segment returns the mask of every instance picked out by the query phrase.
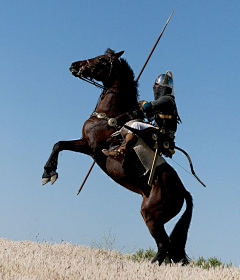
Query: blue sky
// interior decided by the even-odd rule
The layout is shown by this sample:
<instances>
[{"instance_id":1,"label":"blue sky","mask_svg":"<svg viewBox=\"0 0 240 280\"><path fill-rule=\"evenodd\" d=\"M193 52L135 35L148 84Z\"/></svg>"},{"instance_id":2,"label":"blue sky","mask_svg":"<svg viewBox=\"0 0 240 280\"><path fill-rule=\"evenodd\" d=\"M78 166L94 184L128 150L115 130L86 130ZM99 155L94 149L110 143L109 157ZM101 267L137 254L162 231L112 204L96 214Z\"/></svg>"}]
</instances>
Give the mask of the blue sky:
<instances>
[{"instance_id":1,"label":"blue sky","mask_svg":"<svg viewBox=\"0 0 240 280\"><path fill-rule=\"evenodd\" d=\"M40 240L56 242L62 241L90 245L95 242L101 242L101 238L111 230L116 239L115 247L129 252L141 248L157 248L140 215L141 197L116 184L95 166L79 197L76 194L92 162L91 158L84 155L63 151L59 158L59 178L55 185L40 186L43 167L51 151L53 144L60 140L76 139L81 137L81 127L95 107L100 90L72 76L68 68L73 61L90 58L102 54L109 47L117 51L125 50L123 57L128 61L137 76L172 10L174 14L160 42L139 81L139 98L149 100L153 99L152 86L156 76L168 70L172 71L174 76L176 101L183 123L179 126L176 139L177 145L187 150L192 159L196 173L207 186L206 190L189 174L182 167L189 170L187 159L178 152L169 162L177 171L184 184L194 197L194 212L187 245L187 251L190 257L204 256L205 258L215 256L226 262L240 263L240 225L239 221L240 185L239 159L240 149L239 108L240 100L239 81L240 17L240 2L236 0L230 1L140 1L136 2L126 1L16 1L8 0L0 3L0 51L1 55L0 84L0 125L1 129L0 146L1 193L0 216L1 229L0 236L15 240ZM170 231L176 218L165 227Z\"/></svg>"}]
</instances>

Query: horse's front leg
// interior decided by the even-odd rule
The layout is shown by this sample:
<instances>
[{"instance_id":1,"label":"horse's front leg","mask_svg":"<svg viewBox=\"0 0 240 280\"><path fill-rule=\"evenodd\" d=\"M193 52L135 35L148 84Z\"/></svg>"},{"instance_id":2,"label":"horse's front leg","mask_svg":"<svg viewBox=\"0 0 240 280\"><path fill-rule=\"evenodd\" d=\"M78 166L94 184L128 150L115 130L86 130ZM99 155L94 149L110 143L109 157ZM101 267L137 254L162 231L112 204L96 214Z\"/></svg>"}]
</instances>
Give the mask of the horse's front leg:
<instances>
[{"instance_id":1,"label":"horse's front leg","mask_svg":"<svg viewBox=\"0 0 240 280\"><path fill-rule=\"evenodd\" d=\"M91 154L91 150L87 143L86 139L82 138L78 140L68 141L60 141L56 143L53 147L53 149L49 158L44 167L44 172L42 176L42 185L44 185L50 181L52 185L58 178L58 173L56 172L58 163L58 156L60 151L67 150L82 153L90 155Z\"/></svg>"}]
</instances>

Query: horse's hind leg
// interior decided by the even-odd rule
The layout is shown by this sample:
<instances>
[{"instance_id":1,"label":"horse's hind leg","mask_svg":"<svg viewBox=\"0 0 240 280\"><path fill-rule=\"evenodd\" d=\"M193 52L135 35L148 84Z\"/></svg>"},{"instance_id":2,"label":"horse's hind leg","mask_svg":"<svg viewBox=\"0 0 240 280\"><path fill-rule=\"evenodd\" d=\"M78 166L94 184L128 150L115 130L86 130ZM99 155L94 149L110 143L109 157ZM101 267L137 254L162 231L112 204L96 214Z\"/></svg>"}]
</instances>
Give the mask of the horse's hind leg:
<instances>
[{"instance_id":1,"label":"horse's hind leg","mask_svg":"<svg viewBox=\"0 0 240 280\"><path fill-rule=\"evenodd\" d=\"M152 261L152 263L158 261L159 265L163 262L166 257L169 250L170 245L170 241L164 227L166 217L165 216L164 211L165 205L161 198L162 198L161 189L157 182L157 186L153 186L149 196L148 197L144 196L141 209L141 213L146 224L157 245L158 251L156 255Z\"/></svg>"},{"instance_id":2,"label":"horse's hind leg","mask_svg":"<svg viewBox=\"0 0 240 280\"><path fill-rule=\"evenodd\" d=\"M152 234L156 242L158 250L156 255L155 256L152 261L152 263L158 262L159 266L160 266L167 256L168 250L169 252L170 243L169 238L164 228L164 225L160 225L157 231L155 230L154 234Z\"/></svg>"},{"instance_id":3,"label":"horse's hind leg","mask_svg":"<svg viewBox=\"0 0 240 280\"><path fill-rule=\"evenodd\" d=\"M148 213L148 209L144 206L141 210L141 213L149 230L155 241L157 245L158 251L155 257L153 258L152 263L159 261L158 262L160 266L166 257L170 246L170 241L168 236L165 230L164 226L158 218L157 215Z\"/></svg>"}]
</instances>

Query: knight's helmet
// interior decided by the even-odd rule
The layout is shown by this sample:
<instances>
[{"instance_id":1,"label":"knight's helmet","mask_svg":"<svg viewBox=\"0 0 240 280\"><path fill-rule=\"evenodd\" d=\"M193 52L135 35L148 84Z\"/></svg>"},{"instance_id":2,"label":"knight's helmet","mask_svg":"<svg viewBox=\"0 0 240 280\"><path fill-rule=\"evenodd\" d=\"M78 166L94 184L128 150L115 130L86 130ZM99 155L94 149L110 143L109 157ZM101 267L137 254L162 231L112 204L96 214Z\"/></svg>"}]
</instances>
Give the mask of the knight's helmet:
<instances>
[{"instance_id":1,"label":"knight's helmet","mask_svg":"<svg viewBox=\"0 0 240 280\"><path fill-rule=\"evenodd\" d=\"M174 89L173 80L173 76L171 71L167 70L165 74L163 74L159 75L155 81L155 84L161 85L167 87L171 88L172 90L171 94L174 95Z\"/></svg>"}]
</instances>

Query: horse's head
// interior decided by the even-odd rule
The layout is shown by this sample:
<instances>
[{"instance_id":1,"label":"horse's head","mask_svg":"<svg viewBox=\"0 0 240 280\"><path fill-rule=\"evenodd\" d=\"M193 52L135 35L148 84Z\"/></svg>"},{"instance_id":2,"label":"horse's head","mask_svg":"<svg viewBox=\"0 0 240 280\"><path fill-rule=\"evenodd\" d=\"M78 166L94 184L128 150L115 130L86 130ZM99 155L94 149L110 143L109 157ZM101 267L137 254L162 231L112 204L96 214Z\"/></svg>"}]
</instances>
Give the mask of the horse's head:
<instances>
[{"instance_id":1,"label":"horse's head","mask_svg":"<svg viewBox=\"0 0 240 280\"><path fill-rule=\"evenodd\" d=\"M113 102L117 101L118 110L115 111L130 111L134 109L139 108L137 100L138 100L138 96L137 83L134 78L134 73L133 71L125 59L119 57L125 52L123 51L114 53L111 49L107 49L106 53L97 57L81 61L74 62L70 67L70 71L74 76L87 81L91 83L100 88L104 89L101 96L102 98L106 96L108 97L106 102L106 99L100 99L107 103L111 98L111 107L114 111ZM104 84L102 85L99 84L92 80L100 81ZM110 95L107 93L113 93ZM114 94L114 97L111 95Z\"/></svg>"},{"instance_id":2,"label":"horse's head","mask_svg":"<svg viewBox=\"0 0 240 280\"><path fill-rule=\"evenodd\" d=\"M81 61L73 62L70 68L71 73L76 77L83 78L87 78L94 79L98 81L102 81L104 85L107 81L108 81L113 73L114 65L118 62L118 58L125 52L123 51L116 53L110 49L108 49L104 55L97 56L97 57Z\"/></svg>"}]
</instances>

